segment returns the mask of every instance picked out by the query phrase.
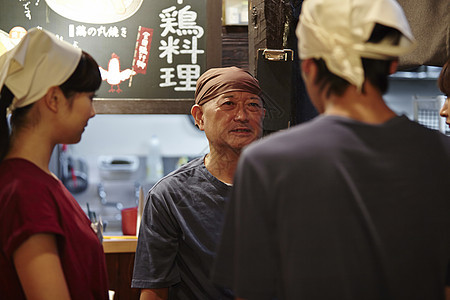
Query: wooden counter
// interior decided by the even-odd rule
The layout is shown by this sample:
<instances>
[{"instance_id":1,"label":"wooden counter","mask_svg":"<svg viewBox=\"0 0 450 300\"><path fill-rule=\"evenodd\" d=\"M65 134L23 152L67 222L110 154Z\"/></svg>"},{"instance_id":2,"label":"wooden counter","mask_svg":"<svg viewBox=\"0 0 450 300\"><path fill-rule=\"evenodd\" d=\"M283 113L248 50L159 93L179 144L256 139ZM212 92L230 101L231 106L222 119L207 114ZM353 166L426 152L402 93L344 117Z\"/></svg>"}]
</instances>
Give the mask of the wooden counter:
<instances>
[{"instance_id":1,"label":"wooden counter","mask_svg":"<svg viewBox=\"0 0 450 300\"><path fill-rule=\"evenodd\" d=\"M137 238L132 236L116 237L111 237L105 236L103 242L109 282L109 289L115 291L115 295L114 300L126 300L130 299L135 300L139 299L140 290L131 288L131 283L133 271L136 246L137 244Z\"/></svg>"},{"instance_id":2,"label":"wooden counter","mask_svg":"<svg viewBox=\"0 0 450 300\"><path fill-rule=\"evenodd\" d=\"M103 240L103 244L104 252L107 253L134 253L136 249L137 241L137 237L131 236L116 236L112 237L108 236L105 236Z\"/></svg>"}]
</instances>

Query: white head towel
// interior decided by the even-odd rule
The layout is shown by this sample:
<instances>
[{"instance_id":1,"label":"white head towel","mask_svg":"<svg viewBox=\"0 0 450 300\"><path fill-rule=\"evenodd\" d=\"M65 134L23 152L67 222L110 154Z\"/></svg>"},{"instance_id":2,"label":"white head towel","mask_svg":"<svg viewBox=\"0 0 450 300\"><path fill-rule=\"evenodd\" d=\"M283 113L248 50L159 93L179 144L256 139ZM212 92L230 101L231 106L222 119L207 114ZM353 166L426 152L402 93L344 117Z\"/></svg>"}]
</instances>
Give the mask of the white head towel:
<instances>
[{"instance_id":1,"label":"white head towel","mask_svg":"<svg viewBox=\"0 0 450 300\"><path fill-rule=\"evenodd\" d=\"M301 59L314 58L322 58L331 72L347 80L361 90L364 80L364 73L360 57L376 59L393 59L414 49L415 41L406 18L400 5L394 0L304 0L302 10L296 32L298 39L299 54ZM367 43L376 23L397 29L402 35L399 45L392 45L388 43Z\"/></svg>"},{"instance_id":2,"label":"white head towel","mask_svg":"<svg viewBox=\"0 0 450 300\"><path fill-rule=\"evenodd\" d=\"M66 42L59 40L50 32L33 28L24 37L17 46L0 56L0 90L4 84L11 90L15 97L9 108L10 113L17 108L26 106L39 100L45 95L50 87L58 86L65 82L72 74L75 70L81 58L82 51Z\"/></svg>"}]
</instances>

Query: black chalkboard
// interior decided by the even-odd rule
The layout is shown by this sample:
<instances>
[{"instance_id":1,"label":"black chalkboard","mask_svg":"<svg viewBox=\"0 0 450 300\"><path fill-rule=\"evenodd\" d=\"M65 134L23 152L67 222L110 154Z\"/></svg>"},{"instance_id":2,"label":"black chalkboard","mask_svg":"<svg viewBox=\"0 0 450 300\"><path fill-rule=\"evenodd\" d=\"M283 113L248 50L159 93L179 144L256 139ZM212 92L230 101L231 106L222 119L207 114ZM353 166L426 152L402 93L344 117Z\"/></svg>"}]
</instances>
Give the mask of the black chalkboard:
<instances>
[{"instance_id":1,"label":"black chalkboard","mask_svg":"<svg viewBox=\"0 0 450 300\"><path fill-rule=\"evenodd\" d=\"M0 52L13 44L20 35L33 27L39 27L52 32L64 40L81 48L93 56L102 68L110 72L103 72L104 81L98 93L98 98L172 99L193 98L196 78L206 69L206 42L207 21L206 0L29 0L0 0Z\"/></svg>"}]
</instances>

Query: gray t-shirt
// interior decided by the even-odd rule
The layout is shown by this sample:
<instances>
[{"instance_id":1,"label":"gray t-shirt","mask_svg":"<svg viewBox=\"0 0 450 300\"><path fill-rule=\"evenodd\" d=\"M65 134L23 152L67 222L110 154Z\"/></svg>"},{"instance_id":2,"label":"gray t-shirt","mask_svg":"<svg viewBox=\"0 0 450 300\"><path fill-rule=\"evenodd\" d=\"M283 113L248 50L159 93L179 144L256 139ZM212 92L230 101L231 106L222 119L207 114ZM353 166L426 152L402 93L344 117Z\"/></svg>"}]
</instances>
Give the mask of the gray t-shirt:
<instances>
[{"instance_id":1,"label":"gray t-shirt","mask_svg":"<svg viewBox=\"0 0 450 300\"><path fill-rule=\"evenodd\" d=\"M242 153L235 176L234 186L225 220L223 236L217 255L215 278L221 284L232 287L237 296L249 299L317 300L332 299L363 300L378 299L444 299L444 285L450 283L448 269L450 261L450 139L436 131L429 130L403 117L396 117L383 124L371 125L336 116L320 116L312 121L268 137L251 145Z\"/></svg>"},{"instance_id":2,"label":"gray t-shirt","mask_svg":"<svg viewBox=\"0 0 450 300\"><path fill-rule=\"evenodd\" d=\"M216 286L210 279L210 273L222 225L228 194L231 187L218 180L207 170L201 157L190 162L176 170L162 179L149 191L144 211L138 239L132 283L132 288L162 288L169 287L169 299L233 299L230 291Z\"/></svg>"}]
</instances>

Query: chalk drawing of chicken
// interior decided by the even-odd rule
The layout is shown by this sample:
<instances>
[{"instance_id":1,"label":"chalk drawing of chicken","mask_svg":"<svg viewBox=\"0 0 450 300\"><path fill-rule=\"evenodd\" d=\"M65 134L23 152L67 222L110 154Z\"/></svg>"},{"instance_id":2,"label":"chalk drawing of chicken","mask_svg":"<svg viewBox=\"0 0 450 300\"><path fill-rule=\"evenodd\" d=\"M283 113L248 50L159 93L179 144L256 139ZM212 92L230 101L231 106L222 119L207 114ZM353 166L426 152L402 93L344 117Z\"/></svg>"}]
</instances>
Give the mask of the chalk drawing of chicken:
<instances>
[{"instance_id":1,"label":"chalk drawing of chicken","mask_svg":"<svg viewBox=\"0 0 450 300\"><path fill-rule=\"evenodd\" d=\"M137 74L133 70L129 68L121 71L120 68L120 61L119 56L112 52L111 58L108 64L108 71L99 66L100 69L102 80L106 80L107 83L111 85L111 89L107 92L115 92L119 93L123 91L120 88L120 83L124 81L129 79L131 76ZM118 89L114 89L114 85L116 88Z\"/></svg>"}]
</instances>

